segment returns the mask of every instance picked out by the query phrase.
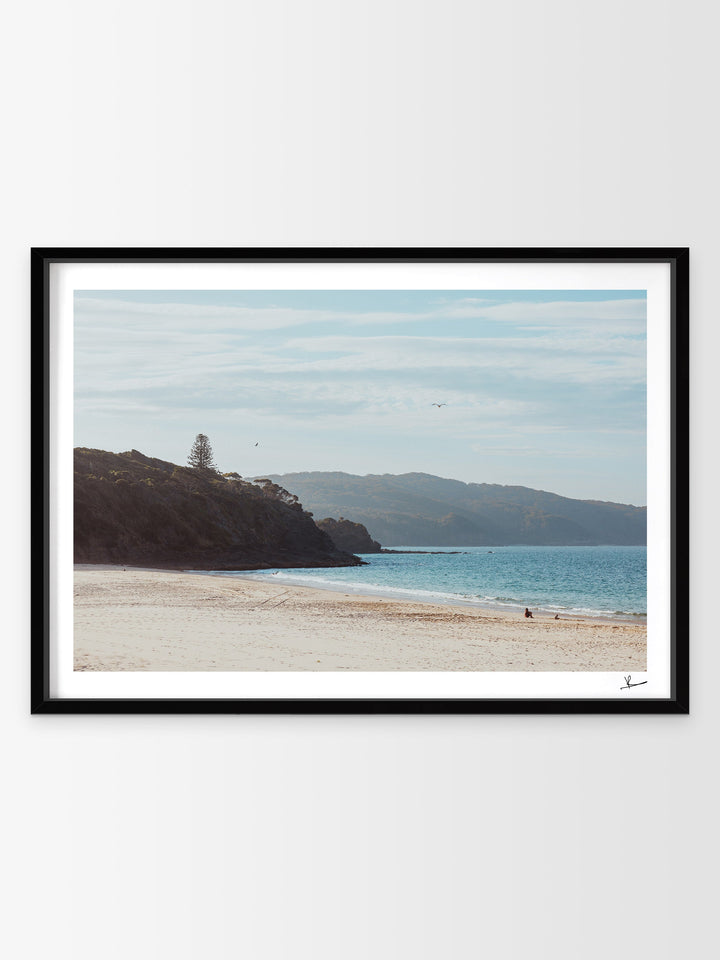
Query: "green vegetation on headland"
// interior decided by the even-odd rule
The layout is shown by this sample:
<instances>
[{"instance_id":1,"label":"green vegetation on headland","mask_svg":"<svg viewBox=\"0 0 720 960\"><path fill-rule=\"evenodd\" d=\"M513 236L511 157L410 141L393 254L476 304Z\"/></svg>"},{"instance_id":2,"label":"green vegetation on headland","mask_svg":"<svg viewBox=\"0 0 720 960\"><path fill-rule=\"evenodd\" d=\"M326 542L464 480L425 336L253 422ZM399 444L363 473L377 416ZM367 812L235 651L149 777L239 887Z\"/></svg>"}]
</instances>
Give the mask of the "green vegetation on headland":
<instances>
[{"instance_id":1,"label":"green vegetation on headland","mask_svg":"<svg viewBox=\"0 0 720 960\"><path fill-rule=\"evenodd\" d=\"M338 548L328 534L320 529L296 497L268 479L252 482L244 480L237 474L221 474L213 469L185 467L146 456L135 450L119 454L77 447L74 452L74 530L76 563L117 563L174 568L245 570L278 567L322 567L358 565L363 561Z\"/></svg>"},{"instance_id":2,"label":"green vegetation on headland","mask_svg":"<svg viewBox=\"0 0 720 960\"><path fill-rule=\"evenodd\" d=\"M308 510L321 517L343 515L365 525L371 536L385 545L425 546L532 545L645 545L647 508L616 503L572 499L526 487L464 482L418 473L358 476L337 472L308 472L273 475L269 478L298 496Z\"/></svg>"}]
</instances>

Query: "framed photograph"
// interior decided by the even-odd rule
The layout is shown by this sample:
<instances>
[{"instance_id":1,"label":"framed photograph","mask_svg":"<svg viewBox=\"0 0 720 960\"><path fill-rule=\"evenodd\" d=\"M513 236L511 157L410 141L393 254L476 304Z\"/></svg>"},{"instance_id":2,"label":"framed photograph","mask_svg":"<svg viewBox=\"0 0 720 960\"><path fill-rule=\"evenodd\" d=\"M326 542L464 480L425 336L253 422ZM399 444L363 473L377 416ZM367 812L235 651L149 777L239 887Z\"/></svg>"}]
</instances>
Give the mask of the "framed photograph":
<instances>
[{"instance_id":1,"label":"framed photograph","mask_svg":"<svg viewBox=\"0 0 720 960\"><path fill-rule=\"evenodd\" d=\"M32 712L45 713L688 713L688 250L684 248L530 249L42 249L32 250L33 408L33 557Z\"/></svg>"}]
</instances>

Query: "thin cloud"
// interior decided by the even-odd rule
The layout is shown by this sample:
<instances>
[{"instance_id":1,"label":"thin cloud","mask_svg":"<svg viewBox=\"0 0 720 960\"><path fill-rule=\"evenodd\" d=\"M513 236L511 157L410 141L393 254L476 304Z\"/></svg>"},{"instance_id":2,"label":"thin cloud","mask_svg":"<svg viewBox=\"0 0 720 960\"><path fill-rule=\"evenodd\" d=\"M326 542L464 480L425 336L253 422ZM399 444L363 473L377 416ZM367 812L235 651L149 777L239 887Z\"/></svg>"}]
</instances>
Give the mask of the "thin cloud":
<instances>
[{"instance_id":1,"label":"thin cloud","mask_svg":"<svg viewBox=\"0 0 720 960\"><path fill-rule=\"evenodd\" d=\"M123 326L115 329L127 331L129 325L144 325L150 323L180 331L190 326L201 324L205 332L266 331L314 324L339 323L354 325L368 325L461 320L482 320L550 328L575 323L591 322L605 324L604 332L623 331L641 333L646 319L645 299L611 299L595 301L557 301L533 303L524 301L497 303L471 298L450 299L431 310L419 311L360 311L317 309L304 309L276 306L204 305L169 302L140 302L133 300L109 299L77 295L75 301L76 323L79 329L88 324L94 325L104 320L122 318Z\"/></svg>"},{"instance_id":2,"label":"thin cloud","mask_svg":"<svg viewBox=\"0 0 720 960\"><path fill-rule=\"evenodd\" d=\"M334 310L318 295L319 309L306 309L307 295L295 307L289 297L266 298L259 307L239 295L236 304L154 303L85 294L77 298L75 333L76 440L82 445L154 451L159 431L169 434L164 457L183 462L184 452L172 453L170 435L181 436L183 423L196 424L227 449L242 451L242 431L263 429L263 457L273 448L276 470L265 463L257 468L280 473L302 463L305 469L320 469L323 457L337 458L336 467L396 472L411 468L484 481L473 465L492 462L516 483L530 475L509 469L517 459L538 471L556 469L552 456L563 455L564 470L577 450L578 472L596 493L589 449L611 470L625 470L628 463L643 478L646 360L644 299L556 299L550 303L433 293L424 298L355 299L335 293ZM366 310L369 303L403 308Z\"/></svg>"}]
</instances>

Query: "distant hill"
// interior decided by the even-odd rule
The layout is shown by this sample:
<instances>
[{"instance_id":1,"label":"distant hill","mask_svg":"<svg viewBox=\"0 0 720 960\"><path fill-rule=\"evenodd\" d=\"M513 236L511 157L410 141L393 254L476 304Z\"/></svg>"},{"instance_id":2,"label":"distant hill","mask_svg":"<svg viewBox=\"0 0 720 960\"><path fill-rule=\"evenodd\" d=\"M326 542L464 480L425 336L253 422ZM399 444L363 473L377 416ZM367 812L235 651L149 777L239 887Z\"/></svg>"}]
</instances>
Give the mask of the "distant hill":
<instances>
[{"instance_id":1,"label":"distant hill","mask_svg":"<svg viewBox=\"0 0 720 960\"><path fill-rule=\"evenodd\" d=\"M321 517L343 516L366 526L371 536L384 545L454 546L521 544L536 545L634 545L646 543L646 508L608 502L572 499L524 487L462 482L421 473L358 476L339 472L308 472L274 475L269 478L297 496L308 510Z\"/></svg>"},{"instance_id":2,"label":"distant hill","mask_svg":"<svg viewBox=\"0 0 720 960\"><path fill-rule=\"evenodd\" d=\"M74 452L74 507L75 563L118 563L176 568L215 569L253 569L274 567L343 566L358 564L362 561L337 548L328 534L320 530L296 498L269 480L253 483L238 476L180 466L146 456L136 450L119 454L78 447Z\"/></svg>"}]
</instances>

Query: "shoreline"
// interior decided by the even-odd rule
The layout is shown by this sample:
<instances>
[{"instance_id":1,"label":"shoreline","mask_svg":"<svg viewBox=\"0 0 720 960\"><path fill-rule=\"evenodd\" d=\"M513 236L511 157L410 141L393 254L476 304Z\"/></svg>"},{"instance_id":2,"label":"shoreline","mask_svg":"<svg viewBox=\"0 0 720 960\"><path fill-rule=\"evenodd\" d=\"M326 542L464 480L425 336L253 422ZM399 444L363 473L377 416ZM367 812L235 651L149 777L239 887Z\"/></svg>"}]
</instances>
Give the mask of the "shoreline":
<instances>
[{"instance_id":1,"label":"shoreline","mask_svg":"<svg viewBox=\"0 0 720 960\"><path fill-rule=\"evenodd\" d=\"M464 604L437 603L269 582L269 577L231 576L206 572L193 573L114 565L75 565L75 670L301 670L600 671L646 670L646 624L583 617L538 616L528 620L519 614Z\"/></svg>"},{"instance_id":2,"label":"shoreline","mask_svg":"<svg viewBox=\"0 0 720 960\"><path fill-rule=\"evenodd\" d=\"M423 604L442 607L468 608L488 615L504 615L514 619L522 615L524 608L521 604L512 607L510 604L501 605L486 601L464 600L458 597L428 599L411 592L398 590L393 592L388 588L367 588L338 582L337 584L304 584L288 582L288 578L283 578L284 568L279 568L277 581L270 582L269 577L275 575L259 568L258 570L197 570L188 568L140 567L120 564L74 564L74 570L103 570L129 569L148 572L178 573L198 577L234 578L239 581L247 581L358 597L368 600L385 599L399 603ZM647 614L605 614L598 612L561 612L540 607L532 607L533 619L548 619L557 622L563 619L572 622L632 624L646 627ZM558 621L555 621L555 613L559 612ZM287 568L289 571L303 568Z\"/></svg>"},{"instance_id":3,"label":"shoreline","mask_svg":"<svg viewBox=\"0 0 720 960\"><path fill-rule=\"evenodd\" d=\"M511 617L522 616L525 608L519 603L514 606L509 603L503 605L489 601L473 600L450 596L446 598L440 597L426 598L412 592L379 587L375 588L340 583L334 584L321 583L311 584L289 582L289 578L283 576L284 570L279 569L275 583L281 585L363 597L370 599L380 598L403 603L413 603L465 608L491 614L503 614ZM646 625L648 615L622 613L614 614L591 611L565 612L538 607L532 607L533 618L554 620L557 612L559 620L605 623L622 623ZM249 580L260 583L269 583L270 574L260 575L262 571L212 571L184 570L188 575L213 576L228 578L236 576L238 580Z\"/></svg>"}]
</instances>

